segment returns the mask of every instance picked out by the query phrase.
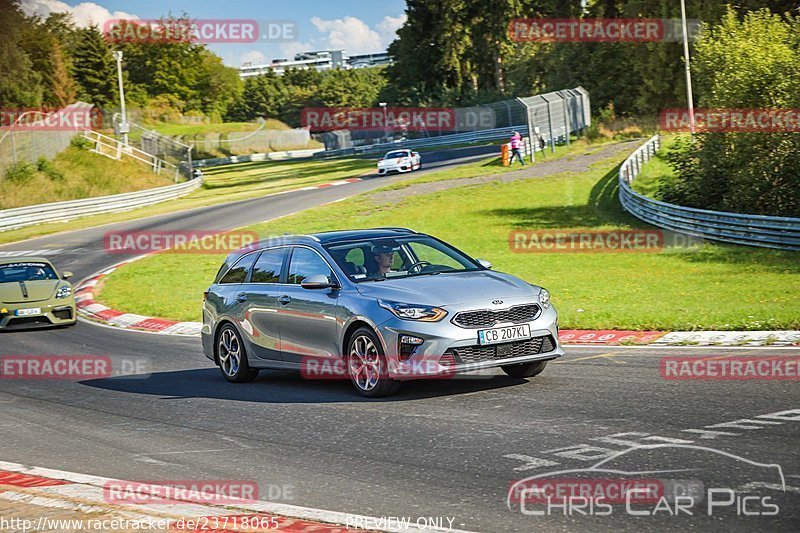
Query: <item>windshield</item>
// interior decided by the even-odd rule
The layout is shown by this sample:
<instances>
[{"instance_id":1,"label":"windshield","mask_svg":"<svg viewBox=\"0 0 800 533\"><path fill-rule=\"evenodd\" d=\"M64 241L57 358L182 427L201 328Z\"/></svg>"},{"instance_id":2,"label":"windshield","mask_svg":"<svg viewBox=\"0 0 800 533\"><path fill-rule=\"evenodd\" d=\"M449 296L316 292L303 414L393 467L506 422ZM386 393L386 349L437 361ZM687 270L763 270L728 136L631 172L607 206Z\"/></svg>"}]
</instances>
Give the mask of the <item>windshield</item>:
<instances>
[{"instance_id":1,"label":"windshield","mask_svg":"<svg viewBox=\"0 0 800 533\"><path fill-rule=\"evenodd\" d=\"M403 151L396 151L388 153L385 157L385 159L401 158L409 156L408 155L408 153Z\"/></svg>"},{"instance_id":2,"label":"windshield","mask_svg":"<svg viewBox=\"0 0 800 533\"><path fill-rule=\"evenodd\" d=\"M326 248L338 265L351 280L355 282L384 280L414 276L438 274L444 272L457 272L481 270L474 260L448 245L428 236L416 236L393 238L370 239L327 246Z\"/></svg>"},{"instance_id":3,"label":"windshield","mask_svg":"<svg viewBox=\"0 0 800 533\"><path fill-rule=\"evenodd\" d=\"M56 280L58 277L52 266L47 263L39 262L20 262L0 265L0 283L26 281L49 280Z\"/></svg>"}]
</instances>

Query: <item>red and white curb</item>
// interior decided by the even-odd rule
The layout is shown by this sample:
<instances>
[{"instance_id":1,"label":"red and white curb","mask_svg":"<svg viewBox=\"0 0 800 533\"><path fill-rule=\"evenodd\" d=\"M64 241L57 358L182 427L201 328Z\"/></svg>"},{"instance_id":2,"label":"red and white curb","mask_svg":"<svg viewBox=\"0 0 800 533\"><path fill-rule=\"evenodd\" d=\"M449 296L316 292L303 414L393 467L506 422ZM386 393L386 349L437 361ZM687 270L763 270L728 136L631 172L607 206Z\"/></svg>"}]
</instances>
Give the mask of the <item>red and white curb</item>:
<instances>
[{"instance_id":1,"label":"red and white curb","mask_svg":"<svg viewBox=\"0 0 800 533\"><path fill-rule=\"evenodd\" d=\"M94 298L94 289L100 280L122 266L151 255L146 254L119 263L81 282L76 290L76 300L77 312L81 317L91 320L122 328L149 332L176 335L199 336L202 326L201 322L182 322L155 317L150 317L116 310L97 302ZM294 192L336 187L363 181L363 178L357 177L270 194L269 196Z\"/></svg>"},{"instance_id":2,"label":"red and white curb","mask_svg":"<svg viewBox=\"0 0 800 533\"><path fill-rule=\"evenodd\" d=\"M413 520L400 526L385 518L379 518L263 501L227 502L223 504L192 503L171 498L170 502L154 504L108 503L107 486L135 486L139 491L148 489L139 483L38 467L31 467L16 463L0 461L0 499L43 507L77 511L88 513L97 512L108 513L111 506L115 514L128 520L167 519L170 523L169 530L183 530L180 519L203 518L228 518L231 523L236 523L236 517L242 518L255 516L270 519L270 529L295 533L342 533L352 530L354 523L362 530L396 532L423 531L467 533L459 530L415 524ZM148 485L152 490L142 495L171 493L167 490L160 490L157 485ZM199 500L213 500L217 496L213 494L195 494ZM22 491L11 490L2 486L27 489ZM220 529L217 531L232 531L232 529Z\"/></svg>"},{"instance_id":3,"label":"red and white curb","mask_svg":"<svg viewBox=\"0 0 800 533\"><path fill-rule=\"evenodd\" d=\"M124 312L110 308L94 300L94 290L101 279L110 274L120 267L149 256L149 253L117 264L84 281L77 287L75 296L77 311L80 316L121 328L126 328L158 333L177 335L186 335L195 336L200 334L202 323L198 322L182 322Z\"/></svg>"},{"instance_id":4,"label":"red and white curb","mask_svg":"<svg viewBox=\"0 0 800 533\"><path fill-rule=\"evenodd\" d=\"M562 344L593 345L716 346L800 346L800 331L791 330L769 331L693 331L681 332L617 330L559 330L559 340ZM134 329L156 333L195 336L199 335L203 324L199 322L181 322L117 311L95 301L93 289L102 278L124 265L145 257L145 255L118 264L83 282L76 290L76 301L79 314L87 318L123 328Z\"/></svg>"}]
</instances>

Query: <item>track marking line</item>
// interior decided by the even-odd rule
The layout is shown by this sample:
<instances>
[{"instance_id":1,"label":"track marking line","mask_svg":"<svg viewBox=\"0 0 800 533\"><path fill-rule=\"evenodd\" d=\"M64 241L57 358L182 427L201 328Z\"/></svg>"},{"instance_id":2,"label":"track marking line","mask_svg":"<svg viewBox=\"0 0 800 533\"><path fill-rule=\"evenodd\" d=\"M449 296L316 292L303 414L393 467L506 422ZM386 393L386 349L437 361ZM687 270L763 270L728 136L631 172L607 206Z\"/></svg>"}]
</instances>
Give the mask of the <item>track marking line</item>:
<instances>
[{"instance_id":1,"label":"track marking line","mask_svg":"<svg viewBox=\"0 0 800 533\"><path fill-rule=\"evenodd\" d=\"M608 353L588 356L565 360L564 359L557 361L553 361L553 364L561 364L580 361L593 359L614 357L621 354L617 352L610 352ZM620 362L614 361L618 363Z\"/></svg>"}]
</instances>

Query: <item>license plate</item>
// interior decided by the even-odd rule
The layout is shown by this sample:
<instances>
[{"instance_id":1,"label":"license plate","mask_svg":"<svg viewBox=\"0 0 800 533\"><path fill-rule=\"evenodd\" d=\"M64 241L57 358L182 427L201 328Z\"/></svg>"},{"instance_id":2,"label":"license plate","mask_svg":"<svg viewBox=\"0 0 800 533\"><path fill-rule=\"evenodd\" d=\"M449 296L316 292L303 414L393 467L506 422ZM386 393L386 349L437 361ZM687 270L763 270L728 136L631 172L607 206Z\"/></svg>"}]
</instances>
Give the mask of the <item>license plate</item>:
<instances>
[{"instance_id":1,"label":"license plate","mask_svg":"<svg viewBox=\"0 0 800 533\"><path fill-rule=\"evenodd\" d=\"M480 345L485 345L496 344L528 339L531 338L530 324L524 324L522 325L501 327L478 331L478 340Z\"/></svg>"},{"instance_id":2,"label":"license plate","mask_svg":"<svg viewBox=\"0 0 800 533\"><path fill-rule=\"evenodd\" d=\"M15 310L15 316L23 316L40 315L41 313L41 308L28 308L24 309L19 309Z\"/></svg>"}]
</instances>

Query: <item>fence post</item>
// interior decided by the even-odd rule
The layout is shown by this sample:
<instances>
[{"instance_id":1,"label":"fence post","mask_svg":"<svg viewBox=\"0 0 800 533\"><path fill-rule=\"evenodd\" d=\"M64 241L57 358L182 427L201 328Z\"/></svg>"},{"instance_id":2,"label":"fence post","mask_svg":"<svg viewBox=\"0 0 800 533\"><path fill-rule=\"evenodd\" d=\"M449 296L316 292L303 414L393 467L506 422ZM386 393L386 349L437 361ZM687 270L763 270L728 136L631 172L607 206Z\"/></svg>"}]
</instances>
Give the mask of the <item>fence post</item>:
<instances>
[{"instance_id":1,"label":"fence post","mask_svg":"<svg viewBox=\"0 0 800 533\"><path fill-rule=\"evenodd\" d=\"M15 136L15 132L11 131L9 135L11 139L12 150L13 162L15 166L18 162L16 149Z\"/></svg>"},{"instance_id":2,"label":"fence post","mask_svg":"<svg viewBox=\"0 0 800 533\"><path fill-rule=\"evenodd\" d=\"M546 103L547 115L549 131L550 142L551 148L551 152L555 153L555 142L553 130L552 117L551 111L550 104L549 100L548 100L542 96Z\"/></svg>"}]
</instances>

